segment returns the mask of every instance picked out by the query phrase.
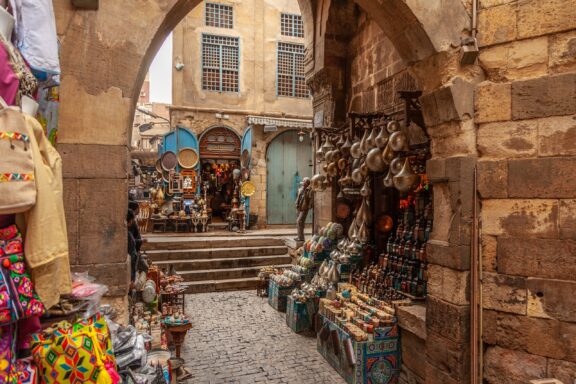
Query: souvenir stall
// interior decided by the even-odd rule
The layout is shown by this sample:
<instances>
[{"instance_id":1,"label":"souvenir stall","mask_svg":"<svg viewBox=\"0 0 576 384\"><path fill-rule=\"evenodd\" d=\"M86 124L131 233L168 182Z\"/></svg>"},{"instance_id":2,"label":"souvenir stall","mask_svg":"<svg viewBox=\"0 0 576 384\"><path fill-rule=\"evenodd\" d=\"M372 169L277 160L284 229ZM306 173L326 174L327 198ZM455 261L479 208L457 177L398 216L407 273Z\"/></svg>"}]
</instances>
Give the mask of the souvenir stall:
<instances>
[{"instance_id":1,"label":"souvenir stall","mask_svg":"<svg viewBox=\"0 0 576 384\"><path fill-rule=\"evenodd\" d=\"M348 125L337 128L315 128L317 140L316 159L323 171L311 177L314 193L323 193L330 185L334 194L333 221L322 228L305 244L297 264L284 271L269 271L269 304L278 310L287 312L286 323L296 332L313 329L317 332L318 350L348 383L389 383L398 381L401 362L399 333L395 311L398 306L412 305L425 298L427 291L427 268L426 247L433 225L432 191L426 179L426 161L430 158L429 143L418 101L419 92L400 92L405 105L400 113L389 115L381 113L364 114L350 113Z\"/></svg>"},{"instance_id":2,"label":"souvenir stall","mask_svg":"<svg viewBox=\"0 0 576 384\"><path fill-rule=\"evenodd\" d=\"M156 171L152 174L149 192L150 204L150 217L147 229L152 232L204 232L208 230L211 212L207 203L207 185L201 183L198 141L195 135L186 128L177 127L175 130L164 135L163 143L159 148L159 158L156 163Z\"/></svg>"}]
</instances>

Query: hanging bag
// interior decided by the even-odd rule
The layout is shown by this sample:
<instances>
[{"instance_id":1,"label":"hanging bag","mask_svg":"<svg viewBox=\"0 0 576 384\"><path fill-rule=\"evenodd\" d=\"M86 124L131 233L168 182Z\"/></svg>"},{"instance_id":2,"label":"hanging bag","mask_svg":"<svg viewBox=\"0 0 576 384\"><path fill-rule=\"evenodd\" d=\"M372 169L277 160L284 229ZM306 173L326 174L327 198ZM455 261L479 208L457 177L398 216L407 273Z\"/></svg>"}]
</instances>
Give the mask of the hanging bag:
<instances>
[{"instance_id":1,"label":"hanging bag","mask_svg":"<svg viewBox=\"0 0 576 384\"><path fill-rule=\"evenodd\" d=\"M16 226L12 225L5 228L0 228L0 326L16 322L16 321L44 314L45 308L37 295L34 291L32 281L26 270L23 252L23 245L21 235Z\"/></svg>"},{"instance_id":2,"label":"hanging bag","mask_svg":"<svg viewBox=\"0 0 576 384\"><path fill-rule=\"evenodd\" d=\"M116 364L109 331L104 317L99 313L87 320L81 320L72 325L66 322L59 323L41 333L32 335L32 354L39 370L40 382L47 384L60 384L81 382L85 384L116 384L120 382L120 377L116 370Z\"/></svg>"},{"instance_id":3,"label":"hanging bag","mask_svg":"<svg viewBox=\"0 0 576 384\"><path fill-rule=\"evenodd\" d=\"M14 108L7 107L2 98L0 100L0 214L10 214L24 212L33 207L36 201L36 189L33 157L30 142L30 136L23 113Z\"/></svg>"}]
</instances>

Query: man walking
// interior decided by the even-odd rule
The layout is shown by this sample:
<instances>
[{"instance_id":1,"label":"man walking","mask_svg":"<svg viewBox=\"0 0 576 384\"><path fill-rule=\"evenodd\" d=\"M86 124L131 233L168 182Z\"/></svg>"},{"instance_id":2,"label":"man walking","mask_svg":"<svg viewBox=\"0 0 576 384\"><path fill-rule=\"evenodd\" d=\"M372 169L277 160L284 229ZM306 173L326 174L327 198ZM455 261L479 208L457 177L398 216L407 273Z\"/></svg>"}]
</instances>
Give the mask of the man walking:
<instances>
[{"instance_id":1,"label":"man walking","mask_svg":"<svg viewBox=\"0 0 576 384\"><path fill-rule=\"evenodd\" d=\"M297 219L297 236L296 241L305 241L304 232L306 219L309 209L313 207L313 194L312 189L310 185L310 179L307 177L305 177L299 190L296 201L296 207L298 212Z\"/></svg>"}]
</instances>

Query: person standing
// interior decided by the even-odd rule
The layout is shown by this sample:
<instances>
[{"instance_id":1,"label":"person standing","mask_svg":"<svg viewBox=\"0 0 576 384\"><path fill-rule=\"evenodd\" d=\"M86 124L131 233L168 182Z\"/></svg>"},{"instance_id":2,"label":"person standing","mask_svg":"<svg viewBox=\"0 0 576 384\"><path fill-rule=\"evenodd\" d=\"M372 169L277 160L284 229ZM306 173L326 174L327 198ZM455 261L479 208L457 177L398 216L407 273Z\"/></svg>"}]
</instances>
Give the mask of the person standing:
<instances>
[{"instance_id":1,"label":"person standing","mask_svg":"<svg viewBox=\"0 0 576 384\"><path fill-rule=\"evenodd\" d=\"M304 177L301 186L298 191L296 202L296 208L298 212L297 219L297 236L296 241L304 241L305 239L304 234L305 224L309 209L313 207L313 192L310 184L310 178Z\"/></svg>"}]
</instances>

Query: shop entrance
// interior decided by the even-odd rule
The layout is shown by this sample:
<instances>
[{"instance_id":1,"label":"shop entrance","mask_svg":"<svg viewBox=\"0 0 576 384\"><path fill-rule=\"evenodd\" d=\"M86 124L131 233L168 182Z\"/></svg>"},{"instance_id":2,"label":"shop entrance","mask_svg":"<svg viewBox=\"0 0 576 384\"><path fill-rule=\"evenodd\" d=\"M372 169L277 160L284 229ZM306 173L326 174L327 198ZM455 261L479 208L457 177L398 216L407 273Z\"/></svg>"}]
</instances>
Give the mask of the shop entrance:
<instances>
[{"instance_id":1,"label":"shop entrance","mask_svg":"<svg viewBox=\"0 0 576 384\"><path fill-rule=\"evenodd\" d=\"M213 127L205 131L200 138L201 180L206 193L207 205L212 213L212 222L225 222L227 216L233 204L234 197L238 194L235 190L235 184L233 181L233 171L240 168L240 138L233 130L226 127Z\"/></svg>"},{"instance_id":2,"label":"shop entrance","mask_svg":"<svg viewBox=\"0 0 576 384\"><path fill-rule=\"evenodd\" d=\"M304 177L312 177L312 158L310 138L306 135L302 136L303 142L299 142L299 134L295 131L287 131L279 135L269 144L267 152L267 223L272 225L277 224L296 224L296 213L295 203L299 184ZM311 223L311 215L309 215L307 222Z\"/></svg>"}]
</instances>

